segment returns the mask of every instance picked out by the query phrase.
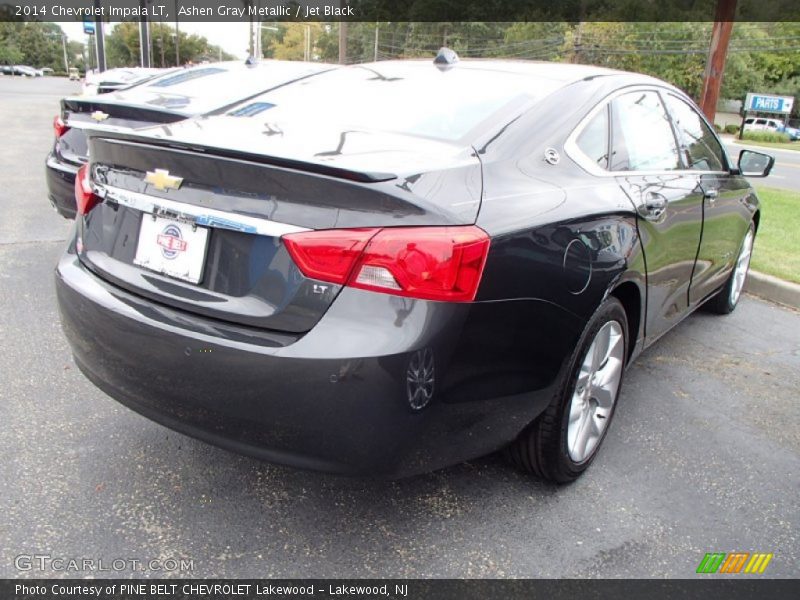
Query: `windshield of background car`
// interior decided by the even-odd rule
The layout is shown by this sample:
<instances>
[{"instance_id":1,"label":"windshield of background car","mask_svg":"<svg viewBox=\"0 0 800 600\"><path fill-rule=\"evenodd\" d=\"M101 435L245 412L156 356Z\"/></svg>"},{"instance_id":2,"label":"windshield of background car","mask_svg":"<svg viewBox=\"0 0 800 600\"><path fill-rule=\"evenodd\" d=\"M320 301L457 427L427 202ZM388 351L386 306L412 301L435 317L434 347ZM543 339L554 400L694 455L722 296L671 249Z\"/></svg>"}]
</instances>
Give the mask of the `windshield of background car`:
<instances>
[{"instance_id":1,"label":"windshield of background car","mask_svg":"<svg viewBox=\"0 0 800 600\"><path fill-rule=\"evenodd\" d=\"M427 137L450 141L458 140L505 108L526 106L556 89L560 83L524 74L477 68L456 67L443 71L430 64L413 63L359 66L336 70L266 93L230 111L227 115L263 119L270 125L301 120L307 123L313 121L364 130L376 130Z\"/></svg>"},{"instance_id":2,"label":"windshield of background car","mask_svg":"<svg viewBox=\"0 0 800 600\"><path fill-rule=\"evenodd\" d=\"M212 64L176 70L157 77L143 84L110 95L112 100L119 103L157 107L193 115L204 114L295 79L309 75L325 68L325 65L311 65L299 62L264 62L250 68L242 64Z\"/></svg>"}]
</instances>

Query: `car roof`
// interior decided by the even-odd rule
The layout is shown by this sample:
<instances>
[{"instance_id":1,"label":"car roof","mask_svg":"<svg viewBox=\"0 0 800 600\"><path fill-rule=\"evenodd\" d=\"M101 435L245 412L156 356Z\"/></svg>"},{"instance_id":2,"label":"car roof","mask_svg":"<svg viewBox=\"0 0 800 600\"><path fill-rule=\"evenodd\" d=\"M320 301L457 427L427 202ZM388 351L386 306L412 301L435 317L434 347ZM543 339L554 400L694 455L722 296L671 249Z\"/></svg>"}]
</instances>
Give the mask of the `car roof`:
<instances>
[{"instance_id":1,"label":"car roof","mask_svg":"<svg viewBox=\"0 0 800 600\"><path fill-rule=\"evenodd\" d=\"M525 60L491 59L470 58L461 60L447 68L474 71L487 71L527 76L533 79L546 80L564 85L592 77L618 75L631 76L638 76L645 80L660 81L648 76L596 66L567 63ZM404 60L392 60L358 64L353 66L381 69L406 70L410 73L416 70L433 69L437 68L430 59L406 59Z\"/></svg>"}]
</instances>

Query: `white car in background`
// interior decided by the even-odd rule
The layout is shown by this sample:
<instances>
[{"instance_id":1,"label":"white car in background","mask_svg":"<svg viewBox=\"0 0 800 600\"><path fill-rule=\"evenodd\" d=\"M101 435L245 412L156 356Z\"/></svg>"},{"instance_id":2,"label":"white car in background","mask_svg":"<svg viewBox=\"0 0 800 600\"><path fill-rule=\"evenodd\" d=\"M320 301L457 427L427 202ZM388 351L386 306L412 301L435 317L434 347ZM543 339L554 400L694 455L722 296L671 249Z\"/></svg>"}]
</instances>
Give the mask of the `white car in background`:
<instances>
[{"instance_id":1,"label":"white car in background","mask_svg":"<svg viewBox=\"0 0 800 600\"><path fill-rule=\"evenodd\" d=\"M782 128L783 124L779 120L768 118L746 118L744 126L744 131L768 131L777 132Z\"/></svg>"},{"instance_id":2,"label":"white car in background","mask_svg":"<svg viewBox=\"0 0 800 600\"><path fill-rule=\"evenodd\" d=\"M778 119L768 118L751 118L745 119L743 131L766 131L770 132L783 133L787 134L792 141L800 140L800 129L788 126Z\"/></svg>"},{"instance_id":3,"label":"white car in background","mask_svg":"<svg viewBox=\"0 0 800 600\"><path fill-rule=\"evenodd\" d=\"M142 82L167 71L166 69L148 68L137 68L119 68L111 69L101 72L91 71L87 71L84 82L82 91L82 95L87 96L102 94L118 90Z\"/></svg>"}]
</instances>

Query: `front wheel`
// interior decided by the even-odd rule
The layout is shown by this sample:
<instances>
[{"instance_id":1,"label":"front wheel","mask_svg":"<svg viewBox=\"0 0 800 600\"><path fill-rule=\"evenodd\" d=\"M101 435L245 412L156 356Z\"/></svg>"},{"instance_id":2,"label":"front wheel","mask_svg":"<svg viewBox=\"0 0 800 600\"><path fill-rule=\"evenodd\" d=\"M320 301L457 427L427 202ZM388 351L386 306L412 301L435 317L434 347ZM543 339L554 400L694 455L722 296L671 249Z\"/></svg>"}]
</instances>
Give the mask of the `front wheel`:
<instances>
[{"instance_id":1,"label":"front wheel","mask_svg":"<svg viewBox=\"0 0 800 600\"><path fill-rule=\"evenodd\" d=\"M726 284L719 292L706 303L706 307L712 312L719 314L729 314L735 309L741 296L749 269L755 234L755 225L751 223L742 243L734 268Z\"/></svg>"},{"instance_id":2,"label":"front wheel","mask_svg":"<svg viewBox=\"0 0 800 600\"><path fill-rule=\"evenodd\" d=\"M554 399L546 410L512 443L507 452L513 463L527 471L543 478L558 482L571 482L585 471L594 459L608 430L619 394L627 356L628 325L625 310L617 298L607 298L587 324Z\"/></svg>"}]
</instances>

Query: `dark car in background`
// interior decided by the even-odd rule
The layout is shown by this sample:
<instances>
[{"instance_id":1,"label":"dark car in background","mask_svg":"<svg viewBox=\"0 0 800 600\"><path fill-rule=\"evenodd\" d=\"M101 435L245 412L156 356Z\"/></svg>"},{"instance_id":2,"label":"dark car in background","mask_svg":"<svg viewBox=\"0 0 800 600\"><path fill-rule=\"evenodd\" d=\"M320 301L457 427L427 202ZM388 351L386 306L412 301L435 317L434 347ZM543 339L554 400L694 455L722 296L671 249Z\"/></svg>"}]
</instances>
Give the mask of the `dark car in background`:
<instances>
[{"instance_id":1,"label":"dark car in background","mask_svg":"<svg viewBox=\"0 0 800 600\"><path fill-rule=\"evenodd\" d=\"M3 65L0 70L4 75L13 75L27 77L40 77L44 75L44 70L24 65Z\"/></svg>"},{"instance_id":2,"label":"dark car in background","mask_svg":"<svg viewBox=\"0 0 800 600\"><path fill-rule=\"evenodd\" d=\"M576 479L595 458L613 415L626 365L701 304L725 314L739 301L761 212L756 194L743 175L765 176L773 165L770 156L744 150L735 165L696 106L679 90L654 78L578 65L492 61L454 62L446 56L441 62L393 61L341 68L276 89L216 115L131 133L93 131L89 138L91 162L82 169L77 185L79 216L74 238L57 266L57 290L63 327L79 368L96 385L123 404L168 427L239 452L288 465L344 473L398 477L439 468L505 448L516 465L559 483Z\"/></svg>"},{"instance_id":3,"label":"dark car in background","mask_svg":"<svg viewBox=\"0 0 800 600\"><path fill-rule=\"evenodd\" d=\"M46 172L49 201L64 218L75 218L74 180L76 172L87 158L86 131L92 129L121 131L174 122L227 107L246 98L292 81L332 68L327 64L284 61L261 61L253 64L241 62L222 62L175 70L120 91L100 95L67 97L61 101L61 113L54 118L54 145L46 160Z\"/></svg>"}]
</instances>

